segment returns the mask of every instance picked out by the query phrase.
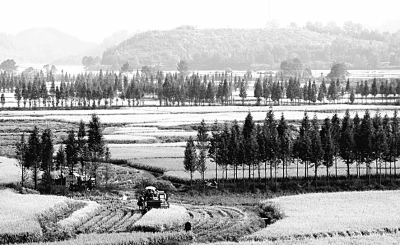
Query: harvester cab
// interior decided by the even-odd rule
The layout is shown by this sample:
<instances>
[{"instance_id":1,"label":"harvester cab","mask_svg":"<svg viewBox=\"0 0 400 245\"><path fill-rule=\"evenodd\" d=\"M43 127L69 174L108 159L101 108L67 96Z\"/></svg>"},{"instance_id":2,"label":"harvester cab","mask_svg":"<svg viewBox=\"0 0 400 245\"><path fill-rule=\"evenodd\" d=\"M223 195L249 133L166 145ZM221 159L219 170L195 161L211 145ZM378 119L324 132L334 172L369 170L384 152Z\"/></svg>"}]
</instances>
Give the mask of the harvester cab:
<instances>
[{"instance_id":1,"label":"harvester cab","mask_svg":"<svg viewBox=\"0 0 400 245\"><path fill-rule=\"evenodd\" d=\"M141 210L147 211L153 208L169 208L168 195L164 191L160 191L156 189L156 188L152 186L147 186L149 187L146 187L144 192L142 196L139 197L138 205Z\"/></svg>"}]
</instances>

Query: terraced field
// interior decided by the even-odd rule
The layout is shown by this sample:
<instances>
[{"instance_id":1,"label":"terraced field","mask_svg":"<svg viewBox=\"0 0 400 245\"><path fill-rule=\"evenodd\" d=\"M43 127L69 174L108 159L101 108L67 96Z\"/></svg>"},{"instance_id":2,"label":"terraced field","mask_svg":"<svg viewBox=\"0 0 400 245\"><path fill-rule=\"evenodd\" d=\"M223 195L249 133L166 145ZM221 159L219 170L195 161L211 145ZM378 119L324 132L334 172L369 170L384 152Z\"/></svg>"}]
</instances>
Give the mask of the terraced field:
<instances>
[{"instance_id":1,"label":"terraced field","mask_svg":"<svg viewBox=\"0 0 400 245\"><path fill-rule=\"evenodd\" d=\"M209 242L218 241L236 241L240 238L253 233L262 227L263 221L251 213L245 212L236 207L218 206L204 206L185 204L175 206L180 207L178 212L185 210L186 216L182 213L173 214L176 216L188 217L189 218L177 219L180 223L174 222L168 225L168 221L162 220L153 224L156 230L159 222L164 223L162 232L179 232L184 230L184 223L189 220L192 225L192 231L197 241ZM71 228L79 234L102 233L120 233L137 231L139 224L145 219L147 214L144 215L133 205L134 201L124 204L118 203L104 205L89 215L78 225ZM165 215L170 215L169 213L174 212L174 206L173 204L170 209L165 209ZM156 211L164 211L162 210L153 210Z\"/></svg>"}]
</instances>

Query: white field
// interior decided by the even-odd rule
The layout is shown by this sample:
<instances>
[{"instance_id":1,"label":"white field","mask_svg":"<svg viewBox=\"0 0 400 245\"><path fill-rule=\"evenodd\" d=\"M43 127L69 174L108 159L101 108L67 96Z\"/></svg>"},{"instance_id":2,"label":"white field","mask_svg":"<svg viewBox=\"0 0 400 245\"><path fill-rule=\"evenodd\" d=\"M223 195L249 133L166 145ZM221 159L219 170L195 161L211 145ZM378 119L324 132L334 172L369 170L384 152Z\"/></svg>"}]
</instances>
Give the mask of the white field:
<instances>
[{"instance_id":1,"label":"white field","mask_svg":"<svg viewBox=\"0 0 400 245\"><path fill-rule=\"evenodd\" d=\"M113 158L124 159L137 159L160 158L179 158L183 157L184 147L171 146L166 143L165 146L153 146L153 144L126 144L122 145L114 144L109 144L109 148Z\"/></svg>"},{"instance_id":2,"label":"white field","mask_svg":"<svg viewBox=\"0 0 400 245\"><path fill-rule=\"evenodd\" d=\"M123 134L119 135L104 135L104 139L107 141L141 141L152 140L156 140L156 138L154 137L146 136L134 135L130 135Z\"/></svg>"},{"instance_id":3,"label":"white field","mask_svg":"<svg viewBox=\"0 0 400 245\"><path fill-rule=\"evenodd\" d=\"M287 236L301 235L325 232L361 231L365 230L382 229L387 227L392 228L396 228L400 227L400 216L396 214L400 208L400 191L369 191L367 192L350 192L328 193L318 193L290 196L285 196L269 200L271 202L280 206L286 217L278 221L255 233L244 238L246 240L262 240L270 238L277 238Z\"/></svg>"},{"instance_id":4,"label":"white field","mask_svg":"<svg viewBox=\"0 0 400 245\"><path fill-rule=\"evenodd\" d=\"M53 207L57 204L60 204L70 199L65 197L57 196L32 194L26 195L18 194L10 189L0 190L0 233L20 233L27 232L32 233L37 232L41 232L41 229L37 220L36 216L48 209Z\"/></svg>"},{"instance_id":5,"label":"white field","mask_svg":"<svg viewBox=\"0 0 400 245\"><path fill-rule=\"evenodd\" d=\"M17 160L5 157L0 157L0 184L14 183L20 181L21 179L21 171L19 167L17 167Z\"/></svg>"}]
</instances>

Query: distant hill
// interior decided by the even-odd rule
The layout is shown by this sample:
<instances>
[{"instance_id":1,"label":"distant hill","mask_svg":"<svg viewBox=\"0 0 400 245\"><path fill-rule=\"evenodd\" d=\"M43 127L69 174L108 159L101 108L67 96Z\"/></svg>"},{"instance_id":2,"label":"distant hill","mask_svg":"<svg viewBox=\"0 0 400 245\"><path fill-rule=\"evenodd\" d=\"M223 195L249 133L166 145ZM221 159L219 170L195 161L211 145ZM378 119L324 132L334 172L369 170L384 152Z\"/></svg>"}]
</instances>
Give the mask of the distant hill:
<instances>
[{"instance_id":1,"label":"distant hill","mask_svg":"<svg viewBox=\"0 0 400 245\"><path fill-rule=\"evenodd\" d=\"M33 28L18 33L15 35L0 34L0 60L9 59L7 58L14 59L19 63L23 62L40 63L49 63L52 61L61 57L76 55L94 47L94 43L85 42L75 37L53 28Z\"/></svg>"},{"instance_id":2,"label":"distant hill","mask_svg":"<svg viewBox=\"0 0 400 245\"><path fill-rule=\"evenodd\" d=\"M176 69L176 64L182 59L188 60L191 69L250 69L278 67L281 61L289 58L298 57L308 68L329 68L333 61L349 63L349 67L377 67L383 62L390 61L390 55L400 56L396 53L391 54L391 45L384 41L359 39L348 36L321 33L304 28L260 29L200 29L178 28L173 30L161 31L149 31L137 34L116 46L105 51L102 57L102 65L109 65L117 69L128 61L133 68L140 68L145 65L158 65L166 69Z\"/></svg>"},{"instance_id":3,"label":"distant hill","mask_svg":"<svg viewBox=\"0 0 400 245\"><path fill-rule=\"evenodd\" d=\"M91 56L95 57L97 56L101 57L104 51L116 45L117 45L123 41L134 35L137 32L131 32L131 33L125 30L120 30L107 37L99 44L94 46L89 49L84 51L84 52L74 55L65 57L60 57L52 62L52 64L59 65L82 65L82 58L85 56Z\"/></svg>"}]
</instances>

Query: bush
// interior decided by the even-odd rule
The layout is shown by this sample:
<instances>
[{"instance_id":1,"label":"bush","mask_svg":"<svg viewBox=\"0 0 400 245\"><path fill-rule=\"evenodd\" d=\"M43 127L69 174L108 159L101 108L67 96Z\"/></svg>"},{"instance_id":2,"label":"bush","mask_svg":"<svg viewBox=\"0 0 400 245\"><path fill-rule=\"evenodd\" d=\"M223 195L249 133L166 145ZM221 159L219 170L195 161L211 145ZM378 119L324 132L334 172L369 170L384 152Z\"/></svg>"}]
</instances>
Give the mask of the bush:
<instances>
[{"instance_id":1,"label":"bush","mask_svg":"<svg viewBox=\"0 0 400 245\"><path fill-rule=\"evenodd\" d=\"M267 225L270 224L271 224L285 217L284 213L283 212L278 204L270 202L266 202L258 205L257 209L260 216L260 217L264 218Z\"/></svg>"}]
</instances>

